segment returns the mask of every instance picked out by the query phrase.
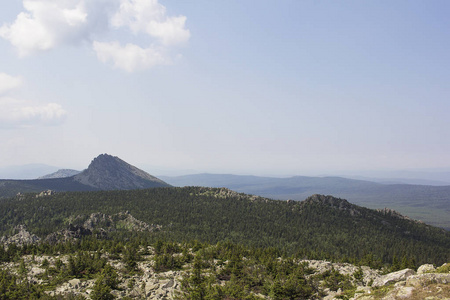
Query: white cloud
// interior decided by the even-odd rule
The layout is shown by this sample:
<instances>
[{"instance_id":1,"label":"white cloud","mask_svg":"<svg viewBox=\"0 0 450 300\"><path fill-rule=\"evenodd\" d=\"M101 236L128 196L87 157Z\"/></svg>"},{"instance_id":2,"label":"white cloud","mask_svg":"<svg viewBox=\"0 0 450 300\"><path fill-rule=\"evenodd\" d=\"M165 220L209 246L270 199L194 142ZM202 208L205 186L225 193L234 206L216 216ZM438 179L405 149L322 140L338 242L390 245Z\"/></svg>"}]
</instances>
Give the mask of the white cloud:
<instances>
[{"instance_id":1,"label":"white cloud","mask_svg":"<svg viewBox=\"0 0 450 300\"><path fill-rule=\"evenodd\" d=\"M185 28L186 16L170 17L166 16L166 9L163 5L159 4L157 0L122 0L119 11L113 16L112 21L113 26L117 27L128 26L134 33L138 33L142 32L159 39L162 44L169 46L182 44L188 41L190 37L190 31Z\"/></svg>"},{"instance_id":2,"label":"white cloud","mask_svg":"<svg viewBox=\"0 0 450 300\"><path fill-rule=\"evenodd\" d=\"M62 107L62 106L56 103L36 104L25 102L6 95L9 92L21 86L22 82L21 78L12 76L4 73L0 73L0 128L11 128L24 127L38 125L57 125L63 122L67 113Z\"/></svg>"},{"instance_id":3,"label":"white cloud","mask_svg":"<svg viewBox=\"0 0 450 300\"><path fill-rule=\"evenodd\" d=\"M130 72L139 69L149 68L158 64L167 64L172 47L185 44L190 39L190 31L185 28L186 16L168 16L165 7L155 0L23 0L24 12L19 13L15 21L11 24L4 24L0 29L0 36L10 42L18 51L19 56L23 57L41 51L49 50L61 45L87 43L92 45L99 59L103 62L112 61L114 66ZM134 34L134 42L125 46L119 46L121 41L107 41L108 32L121 28L128 29ZM139 33L151 38L150 44L140 46L139 39ZM124 59L118 53L126 55Z\"/></svg>"},{"instance_id":4,"label":"white cloud","mask_svg":"<svg viewBox=\"0 0 450 300\"><path fill-rule=\"evenodd\" d=\"M66 111L62 107L60 104L54 103L48 103L43 105L37 106L26 106L15 109L14 118L21 120L27 120L41 123L50 125L59 124L63 120L66 115Z\"/></svg>"},{"instance_id":5,"label":"white cloud","mask_svg":"<svg viewBox=\"0 0 450 300\"><path fill-rule=\"evenodd\" d=\"M32 105L15 99L3 97L5 98L0 98L0 128L18 128L39 125L58 125L63 122L67 114L60 104L54 103L50 103L38 105Z\"/></svg>"},{"instance_id":6,"label":"white cloud","mask_svg":"<svg viewBox=\"0 0 450 300\"><path fill-rule=\"evenodd\" d=\"M93 46L99 60L105 63L109 61L113 62L114 67L122 69L131 72L136 70L145 69L158 65L170 64L171 60L165 55L163 50L152 47L146 48L142 48L134 44L128 44L125 46L121 46L118 42L104 43L94 41Z\"/></svg>"},{"instance_id":7,"label":"white cloud","mask_svg":"<svg viewBox=\"0 0 450 300\"><path fill-rule=\"evenodd\" d=\"M22 79L19 77L15 77L4 73L0 73L0 96L10 91L19 87L22 83Z\"/></svg>"},{"instance_id":8,"label":"white cloud","mask_svg":"<svg viewBox=\"0 0 450 300\"><path fill-rule=\"evenodd\" d=\"M147 32L151 35L160 38L163 44L168 45L175 45L182 44L188 41L190 37L190 33L189 30L184 29L186 18L184 15L179 17L174 17L168 18L163 22L157 22L153 21L148 24L147 28Z\"/></svg>"},{"instance_id":9,"label":"white cloud","mask_svg":"<svg viewBox=\"0 0 450 300\"><path fill-rule=\"evenodd\" d=\"M13 24L9 25L3 25L0 29L0 36L9 41L12 45L16 47L20 56L26 56L38 51L48 50L62 44L77 42L85 37L87 22L87 13L84 6L84 1L76 0L61 0L57 1L49 0L24 0L23 5L26 11L19 14Z\"/></svg>"}]
</instances>

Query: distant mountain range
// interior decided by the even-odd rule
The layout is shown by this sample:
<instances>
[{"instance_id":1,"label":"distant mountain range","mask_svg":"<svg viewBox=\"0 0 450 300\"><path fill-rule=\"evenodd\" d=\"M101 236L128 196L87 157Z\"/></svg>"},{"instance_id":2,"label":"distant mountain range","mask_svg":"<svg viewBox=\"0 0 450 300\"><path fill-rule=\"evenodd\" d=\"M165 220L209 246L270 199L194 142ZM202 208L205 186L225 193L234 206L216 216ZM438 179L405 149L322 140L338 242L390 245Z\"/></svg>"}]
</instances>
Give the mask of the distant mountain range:
<instances>
[{"instance_id":1,"label":"distant mountain range","mask_svg":"<svg viewBox=\"0 0 450 300\"><path fill-rule=\"evenodd\" d=\"M362 180L350 179L339 177L314 177L298 176L287 178L280 178L249 176L216 174L198 174L173 177L160 176L163 180L175 186L192 186L225 187L240 192L257 195L274 199L287 200L303 200L313 194L320 194L331 195L349 200L355 204L371 208L380 208L389 207L413 218L437 226L450 229L450 186L439 186L396 184L385 184Z\"/></svg>"},{"instance_id":2,"label":"distant mountain range","mask_svg":"<svg viewBox=\"0 0 450 300\"><path fill-rule=\"evenodd\" d=\"M106 190L118 190L139 189L155 187L167 187L171 185L129 164L117 157L106 154L102 154L95 158L91 163L87 169L74 175L67 177L62 177L74 172L74 170L62 170L39 179L29 180L0 180L0 197L11 197L18 193L33 192L39 192L44 190L65 191L83 191Z\"/></svg>"}]
</instances>

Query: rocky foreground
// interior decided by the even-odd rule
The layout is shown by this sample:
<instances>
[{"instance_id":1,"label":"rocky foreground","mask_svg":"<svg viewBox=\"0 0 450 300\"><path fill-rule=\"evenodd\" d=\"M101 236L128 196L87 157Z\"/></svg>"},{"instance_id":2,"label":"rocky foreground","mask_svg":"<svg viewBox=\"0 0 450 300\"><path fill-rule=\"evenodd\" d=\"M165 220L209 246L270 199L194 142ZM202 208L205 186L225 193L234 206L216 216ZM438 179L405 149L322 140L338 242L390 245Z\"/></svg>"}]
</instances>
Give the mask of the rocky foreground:
<instances>
[{"instance_id":1,"label":"rocky foreground","mask_svg":"<svg viewBox=\"0 0 450 300\"><path fill-rule=\"evenodd\" d=\"M128 211L112 215L98 213L74 217L69 220L76 224L42 238L28 232L24 225L16 226L13 235L0 237L0 299L25 299L29 298L54 299L261 299L356 299L361 300L384 299L450 299L450 262L439 267L428 264L420 266L417 270L407 269L389 273L385 270L378 270L346 263L334 263L322 260L305 260L262 255L257 259L235 245L222 244L212 245L198 243L190 244L180 244L160 241L150 246L142 246L138 243L113 242L108 236L121 228L134 232L157 232L163 227L136 220ZM103 241L102 247L91 245ZM22 250L12 251L22 244ZM86 245L81 241L87 236ZM88 249L102 249L94 251Z\"/></svg>"},{"instance_id":2,"label":"rocky foreground","mask_svg":"<svg viewBox=\"0 0 450 300\"><path fill-rule=\"evenodd\" d=\"M87 273L83 278L73 278L69 277L62 279L53 278L59 273L58 268L64 268L72 263L73 256L69 255L44 256L32 255L24 256L16 262L2 263L0 267L23 281L44 286L45 292L48 296L58 296L70 299L163 299L186 298L183 289L183 282L193 274L193 263L187 263L179 270L157 271L155 267L155 260L154 249L150 247L139 251L147 254L141 257L131 272L121 257L103 253L99 257L107 259L108 263L114 271L116 284L113 289L108 289L107 293L108 297L99 298L98 285L98 276L90 279ZM351 264L330 262L317 260L301 260L296 263L306 265L309 271L308 277L315 281L318 289L314 295L307 299L356 299L360 300L379 299L450 299L450 263L437 268L432 265L423 265L416 271L407 269L383 275L380 270L375 270L368 267L358 267ZM348 283L343 291L338 281L334 288L325 282L329 283L323 274L337 271ZM215 259L213 269L224 268L228 262L220 262ZM252 298L275 299L272 297L252 292ZM223 285L226 279L220 278L216 284ZM204 271L203 276L207 276L208 271Z\"/></svg>"}]
</instances>

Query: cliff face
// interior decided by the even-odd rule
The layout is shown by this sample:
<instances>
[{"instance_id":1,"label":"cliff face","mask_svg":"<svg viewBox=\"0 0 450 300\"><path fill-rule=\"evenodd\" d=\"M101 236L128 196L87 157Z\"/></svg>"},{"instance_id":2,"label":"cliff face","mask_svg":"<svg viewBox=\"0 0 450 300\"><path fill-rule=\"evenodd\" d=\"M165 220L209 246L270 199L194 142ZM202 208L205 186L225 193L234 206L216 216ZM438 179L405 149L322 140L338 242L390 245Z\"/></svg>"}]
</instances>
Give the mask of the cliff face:
<instances>
[{"instance_id":1,"label":"cliff face","mask_svg":"<svg viewBox=\"0 0 450 300\"><path fill-rule=\"evenodd\" d=\"M86 185L103 190L120 190L146 188L157 187L168 187L169 185L163 181L129 164L117 157L106 154L102 154L93 160L87 169L74 177L74 180Z\"/></svg>"}]
</instances>

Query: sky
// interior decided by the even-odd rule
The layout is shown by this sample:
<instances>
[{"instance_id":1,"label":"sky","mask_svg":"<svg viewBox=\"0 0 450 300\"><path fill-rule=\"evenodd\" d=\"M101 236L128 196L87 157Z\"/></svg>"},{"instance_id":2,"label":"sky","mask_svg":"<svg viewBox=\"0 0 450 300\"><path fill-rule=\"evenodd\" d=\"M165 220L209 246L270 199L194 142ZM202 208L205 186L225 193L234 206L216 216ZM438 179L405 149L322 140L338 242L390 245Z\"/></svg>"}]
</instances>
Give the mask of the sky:
<instances>
[{"instance_id":1,"label":"sky","mask_svg":"<svg viewBox=\"0 0 450 300\"><path fill-rule=\"evenodd\" d=\"M152 173L152 168L160 173L206 172L263 175L309 175L349 171L381 170L450 169L450 1L380 0L359 1L239 0L215 1L133 0L12 0L3 2L0 14L0 167L38 163L81 170L87 167L92 159L102 153L111 154Z\"/></svg>"}]
</instances>

